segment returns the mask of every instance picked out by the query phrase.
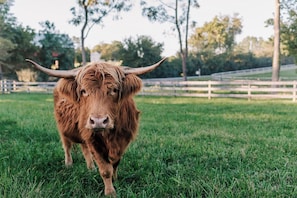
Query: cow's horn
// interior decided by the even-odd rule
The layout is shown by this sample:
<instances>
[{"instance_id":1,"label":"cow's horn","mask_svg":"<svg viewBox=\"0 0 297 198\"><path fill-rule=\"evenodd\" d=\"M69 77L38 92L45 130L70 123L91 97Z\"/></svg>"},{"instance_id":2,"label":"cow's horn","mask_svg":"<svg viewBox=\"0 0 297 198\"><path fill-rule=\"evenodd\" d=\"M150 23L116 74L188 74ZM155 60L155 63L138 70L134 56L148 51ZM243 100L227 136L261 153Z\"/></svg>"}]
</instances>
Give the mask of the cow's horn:
<instances>
[{"instance_id":1,"label":"cow's horn","mask_svg":"<svg viewBox=\"0 0 297 198\"><path fill-rule=\"evenodd\" d=\"M78 71L76 70L54 70L46 68L29 59L24 59L28 62L32 63L35 67L36 68L41 71L51 76L62 78L74 78L76 75Z\"/></svg>"},{"instance_id":2,"label":"cow's horn","mask_svg":"<svg viewBox=\"0 0 297 198\"><path fill-rule=\"evenodd\" d=\"M167 58L166 57L164 58L158 62L150 66L135 68L128 67L124 67L124 73L127 74L132 74L139 75L147 73L153 70L162 64Z\"/></svg>"}]
</instances>

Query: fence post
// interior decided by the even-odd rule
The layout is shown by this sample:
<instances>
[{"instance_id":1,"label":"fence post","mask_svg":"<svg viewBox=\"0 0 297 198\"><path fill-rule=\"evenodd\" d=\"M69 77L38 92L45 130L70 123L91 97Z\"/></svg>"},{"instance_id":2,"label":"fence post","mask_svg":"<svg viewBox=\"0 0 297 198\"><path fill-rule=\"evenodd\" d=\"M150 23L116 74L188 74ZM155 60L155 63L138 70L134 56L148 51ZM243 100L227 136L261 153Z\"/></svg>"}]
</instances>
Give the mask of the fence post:
<instances>
[{"instance_id":1,"label":"fence post","mask_svg":"<svg viewBox=\"0 0 297 198\"><path fill-rule=\"evenodd\" d=\"M249 80L248 85L248 101L252 100L251 99L251 84Z\"/></svg>"},{"instance_id":2,"label":"fence post","mask_svg":"<svg viewBox=\"0 0 297 198\"><path fill-rule=\"evenodd\" d=\"M211 97L211 81L209 79L208 84L208 98L210 101Z\"/></svg>"},{"instance_id":3,"label":"fence post","mask_svg":"<svg viewBox=\"0 0 297 198\"><path fill-rule=\"evenodd\" d=\"M3 81L3 93L6 93L7 91L7 80L5 78Z\"/></svg>"},{"instance_id":4,"label":"fence post","mask_svg":"<svg viewBox=\"0 0 297 198\"><path fill-rule=\"evenodd\" d=\"M8 93L11 93L13 85L13 81L11 80L9 80L8 83Z\"/></svg>"},{"instance_id":5,"label":"fence post","mask_svg":"<svg viewBox=\"0 0 297 198\"><path fill-rule=\"evenodd\" d=\"M172 82L173 84L174 96L177 97L177 89L176 91L177 87L176 89L177 85L175 82Z\"/></svg>"},{"instance_id":6,"label":"fence post","mask_svg":"<svg viewBox=\"0 0 297 198\"><path fill-rule=\"evenodd\" d=\"M296 100L296 81L293 81L293 102L297 101Z\"/></svg>"},{"instance_id":7,"label":"fence post","mask_svg":"<svg viewBox=\"0 0 297 198\"><path fill-rule=\"evenodd\" d=\"M13 84L12 90L14 91L18 90L17 89L16 81L14 79Z\"/></svg>"},{"instance_id":8,"label":"fence post","mask_svg":"<svg viewBox=\"0 0 297 198\"><path fill-rule=\"evenodd\" d=\"M0 90L3 95L4 93L4 80L1 80L0 83Z\"/></svg>"}]
</instances>

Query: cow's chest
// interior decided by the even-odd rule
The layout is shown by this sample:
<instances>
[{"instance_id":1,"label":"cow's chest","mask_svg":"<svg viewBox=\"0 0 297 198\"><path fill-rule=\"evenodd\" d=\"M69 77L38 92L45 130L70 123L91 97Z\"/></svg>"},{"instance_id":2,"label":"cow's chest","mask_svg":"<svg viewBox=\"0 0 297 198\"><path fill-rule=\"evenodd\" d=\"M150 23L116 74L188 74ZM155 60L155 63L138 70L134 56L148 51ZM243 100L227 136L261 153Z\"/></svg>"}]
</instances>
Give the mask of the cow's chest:
<instances>
[{"instance_id":1,"label":"cow's chest","mask_svg":"<svg viewBox=\"0 0 297 198\"><path fill-rule=\"evenodd\" d=\"M104 133L100 133L102 134L97 134L93 136L92 145L93 143L94 147L99 154L107 161L112 162L110 163L115 163L119 161L124 153L129 143L129 139L128 141L125 137L119 135Z\"/></svg>"}]
</instances>

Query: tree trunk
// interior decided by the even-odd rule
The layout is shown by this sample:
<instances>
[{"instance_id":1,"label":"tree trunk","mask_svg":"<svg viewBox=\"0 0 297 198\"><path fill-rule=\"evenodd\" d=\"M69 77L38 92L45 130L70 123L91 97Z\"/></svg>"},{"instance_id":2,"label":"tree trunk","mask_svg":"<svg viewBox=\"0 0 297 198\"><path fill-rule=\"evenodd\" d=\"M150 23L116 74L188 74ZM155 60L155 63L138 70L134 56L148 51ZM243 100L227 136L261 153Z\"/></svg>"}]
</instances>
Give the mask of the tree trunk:
<instances>
[{"instance_id":1,"label":"tree trunk","mask_svg":"<svg viewBox=\"0 0 297 198\"><path fill-rule=\"evenodd\" d=\"M82 59L82 65L86 65L86 55L84 43L85 38L84 37L84 32L82 29L81 34L81 45Z\"/></svg>"},{"instance_id":2,"label":"tree trunk","mask_svg":"<svg viewBox=\"0 0 297 198\"><path fill-rule=\"evenodd\" d=\"M186 23L186 28L185 32L186 30L185 37L185 50L182 58L183 66L183 73L185 73L186 75L185 75L183 80L186 81L187 81L187 65L188 53L188 38L189 22L190 14L191 0L188 0L187 12Z\"/></svg>"},{"instance_id":3,"label":"tree trunk","mask_svg":"<svg viewBox=\"0 0 297 198\"><path fill-rule=\"evenodd\" d=\"M0 80L2 80L3 74L2 70L2 66L0 62Z\"/></svg>"},{"instance_id":4,"label":"tree trunk","mask_svg":"<svg viewBox=\"0 0 297 198\"><path fill-rule=\"evenodd\" d=\"M186 81L187 81L187 63L186 65L187 60L186 55L183 53L181 53L182 63L183 76L183 80Z\"/></svg>"},{"instance_id":5,"label":"tree trunk","mask_svg":"<svg viewBox=\"0 0 297 198\"><path fill-rule=\"evenodd\" d=\"M272 81L277 81L279 80L280 64L280 0L275 0L275 7L274 26L274 52L273 57L272 74Z\"/></svg>"},{"instance_id":6,"label":"tree trunk","mask_svg":"<svg viewBox=\"0 0 297 198\"><path fill-rule=\"evenodd\" d=\"M182 61L183 80L186 81L187 81L187 65L186 67L187 59L187 52L184 51L182 42L182 38L181 31L178 20L178 0L176 0L175 15L175 22L176 28L178 32L179 43L180 47L180 54Z\"/></svg>"},{"instance_id":7,"label":"tree trunk","mask_svg":"<svg viewBox=\"0 0 297 198\"><path fill-rule=\"evenodd\" d=\"M81 42L82 58L82 64L85 65L86 65L86 55L84 43L85 39L85 35L84 37L86 26L87 28L88 20L88 6L85 2L85 0L83 2L84 10L85 20L83 26L81 30Z\"/></svg>"}]
</instances>

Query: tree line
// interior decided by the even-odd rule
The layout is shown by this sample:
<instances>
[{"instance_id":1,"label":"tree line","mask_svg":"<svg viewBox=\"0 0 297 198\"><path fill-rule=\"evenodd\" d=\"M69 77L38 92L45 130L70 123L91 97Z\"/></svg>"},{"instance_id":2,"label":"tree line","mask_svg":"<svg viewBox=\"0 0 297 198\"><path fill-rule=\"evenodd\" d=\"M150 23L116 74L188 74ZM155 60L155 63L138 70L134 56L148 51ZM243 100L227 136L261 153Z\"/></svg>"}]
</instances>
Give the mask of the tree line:
<instances>
[{"instance_id":1,"label":"tree line","mask_svg":"<svg viewBox=\"0 0 297 198\"><path fill-rule=\"evenodd\" d=\"M0 78L8 78L29 81L38 80L42 81L53 80L44 75L31 70L29 64L24 62L24 58L31 58L52 69L70 69L83 65L90 60L90 54L97 51L103 60L121 61L123 65L134 67L149 65L160 60L165 44L154 41L152 37L145 35L127 38L122 41L114 41L110 43L100 43L92 49L84 47L84 40L93 25L102 23L102 18L113 11L118 14L122 11L129 11L132 5L130 1L111 1L113 4L101 3L95 0L78 1L78 7L70 9L74 17L70 22L77 26L82 24L81 38L71 38L67 35L59 33L53 22L45 21L40 23L42 30L37 33L30 27L23 27L9 11L13 1L0 0ZM184 1L176 0L174 4L150 4L146 1L141 1L144 16L153 21L163 22L170 22L174 24L172 28L178 32L180 47L177 51L175 56L170 57L162 66L143 78L151 78L193 76L199 74L206 75L219 72L268 66L272 66L273 44L273 36L267 40L261 38L247 37L237 44L236 37L242 32L242 20L239 14L215 16L211 21L207 22L200 27L195 27L195 21L191 21L188 15L191 7L195 9L199 8L198 1ZM295 38L297 22L296 5L297 0L282 1L281 37L282 64L293 63L297 57L296 50L297 42ZM191 25L194 29L193 34L188 35L188 29ZM182 16L176 16L177 9L183 10ZM267 25L273 25L272 19L267 19ZM89 13L88 20L86 20L84 13ZM183 37L182 32L188 36ZM187 38L184 42L182 38ZM92 24L87 26L88 22Z\"/></svg>"}]
</instances>

